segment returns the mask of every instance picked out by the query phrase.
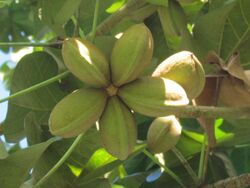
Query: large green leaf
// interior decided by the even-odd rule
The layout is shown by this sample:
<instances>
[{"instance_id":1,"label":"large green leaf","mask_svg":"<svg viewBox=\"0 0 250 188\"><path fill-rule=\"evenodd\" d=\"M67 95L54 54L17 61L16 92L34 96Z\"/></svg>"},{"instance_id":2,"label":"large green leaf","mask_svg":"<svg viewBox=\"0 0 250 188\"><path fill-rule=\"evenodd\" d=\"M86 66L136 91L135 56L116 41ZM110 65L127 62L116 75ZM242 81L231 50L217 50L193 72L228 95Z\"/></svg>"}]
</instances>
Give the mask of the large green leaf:
<instances>
[{"instance_id":1,"label":"large green leaf","mask_svg":"<svg viewBox=\"0 0 250 188\"><path fill-rule=\"evenodd\" d=\"M27 136L27 141L29 145L37 144L41 142L43 142L43 131L41 127L41 126L38 121L35 113L33 112L29 112L26 116L24 120L24 127L26 138Z\"/></svg>"},{"instance_id":2,"label":"large green leaf","mask_svg":"<svg viewBox=\"0 0 250 188\"><path fill-rule=\"evenodd\" d=\"M44 81L56 75L58 71L57 65L54 60L51 56L44 52L34 52L34 53L27 55L22 58L18 64L15 69L11 86L11 94L32 86L36 84ZM18 97L14 99L10 100L11 103L31 110L44 111L50 111L54 105L58 103L64 94L59 88L59 86L55 83L43 88L34 91L25 95Z\"/></svg>"},{"instance_id":3,"label":"large green leaf","mask_svg":"<svg viewBox=\"0 0 250 188\"><path fill-rule=\"evenodd\" d=\"M82 29L86 34L90 32L92 27L93 21L94 12L95 6L95 0L82 0L82 1L79 7L80 10L78 18L79 23L81 23L80 26ZM100 3L99 7L98 20L99 23L105 19L109 15L105 10L111 6L113 2L113 0L107 0L103 1L99 1Z\"/></svg>"},{"instance_id":4,"label":"large green leaf","mask_svg":"<svg viewBox=\"0 0 250 188\"><path fill-rule=\"evenodd\" d=\"M46 23L51 29L55 31L58 35L65 36L65 31L64 33L63 27L64 25L77 10L82 0L41 0L39 5L41 9L41 11L42 21Z\"/></svg>"},{"instance_id":5,"label":"large green leaf","mask_svg":"<svg viewBox=\"0 0 250 188\"><path fill-rule=\"evenodd\" d=\"M86 165L86 167L85 167L87 171L92 171L96 169L113 161L117 159L115 158L107 152L104 148L99 148L101 149L96 150L94 154L91 157Z\"/></svg>"},{"instance_id":6,"label":"large green leaf","mask_svg":"<svg viewBox=\"0 0 250 188\"><path fill-rule=\"evenodd\" d=\"M41 188L48 188L46 187L55 188L74 188L73 184L74 176L72 172L70 170L66 163L65 163L54 173L42 184ZM53 147L49 147L43 154L39 160L34 168L32 175L32 178L33 176L35 182L42 178L60 159L63 156L59 154L59 153L55 151Z\"/></svg>"},{"instance_id":7,"label":"large green leaf","mask_svg":"<svg viewBox=\"0 0 250 188\"><path fill-rule=\"evenodd\" d=\"M28 112L33 111L38 115L40 124L41 123L47 124L47 121L49 113L55 104L61 100L66 93L61 91L57 82L49 85L22 96L20 96L9 101L8 108L7 116L4 122L3 126L4 134L7 140L12 142L16 142L20 140L24 135L24 118ZM11 94L12 94L27 88L46 80L56 75L58 72L57 64L51 56L44 52L35 52L30 54L23 57L18 64L15 69L12 80L11 89Z\"/></svg>"},{"instance_id":8,"label":"large green leaf","mask_svg":"<svg viewBox=\"0 0 250 188\"><path fill-rule=\"evenodd\" d=\"M6 158L2 160L0 160L0 177L1 187L6 188L16 188L20 186L25 180L28 176L30 171L33 167L34 165L49 145L55 141L55 139L51 139L46 142L45 142L38 144L32 146L22 150L20 150L10 155Z\"/></svg>"},{"instance_id":9,"label":"large green leaf","mask_svg":"<svg viewBox=\"0 0 250 188\"><path fill-rule=\"evenodd\" d=\"M239 51L241 55L242 65L248 64L250 60L250 57L248 53L250 38L250 13L249 15L250 9L250 2L247 0L238 0L236 5L230 12L230 13L227 18L224 31L223 34L224 35L222 39L221 46L220 56L225 60L229 60L230 56L237 51ZM248 65L248 69L250 66Z\"/></svg>"},{"instance_id":10,"label":"large green leaf","mask_svg":"<svg viewBox=\"0 0 250 188\"><path fill-rule=\"evenodd\" d=\"M224 32L224 28L228 14L232 9L235 4L236 3L230 3L230 4L223 6L217 8L217 9L210 11L206 14L202 16L196 21L194 29L194 37L196 41L202 48L204 54L212 50L217 51L220 56L221 48L221 43L224 36L225 38Z\"/></svg>"},{"instance_id":11,"label":"large green leaf","mask_svg":"<svg viewBox=\"0 0 250 188\"><path fill-rule=\"evenodd\" d=\"M86 165L90 158L95 152L97 150L101 147L101 143L99 135L99 132L94 128L90 128L84 135L84 136L79 144L78 144L69 158L68 161L69 164L78 168L83 169ZM75 138L71 138L73 139L65 139L63 140L59 143L55 143L53 146L54 150L60 154L61 155L63 155L67 150L73 142Z\"/></svg>"},{"instance_id":12,"label":"large green leaf","mask_svg":"<svg viewBox=\"0 0 250 188\"><path fill-rule=\"evenodd\" d=\"M229 139L224 139L223 137L218 140L221 146L233 146L235 145L248 143L250 142L250 138L249 136L250 132L249 123L249 119L244 119L240 120L234 119L236 120L224 120L221 126L220 125L220 129L229 135L230 133L230 137L227 138Z\"/></svg>"},{"instance_id":13,"label":"large green leaf","mask_svg":"<svg viewBox=\"0 0 250 188\"><path fill-rule=\"evenodd\" d=\"M76 182L78 186L83 185L85 185L95 180L108 172L112 171L114 169L123 163L123 162L119 160L115 160L111 162L101 166L90 172L84 173L78 178Z\"/></svg>"},{"instance_id":14,"label":"large green leaf","mask_svg":"<svg viewBox=\"0 0 250 188\"><path fill-rule=\"evenodd\" d=\"M82 173L77 179L76 181L75 181L78 186L84 186L89 183L97 179L107 173L115 169L126 161L122 161L112 157L106 152L102 151L104 150L99 150L99 152L93 154L88 163L88 167L85 172L84 170ZM133 158L140 153L141 153L142 150L145 149L145 145L140 145L138 146L137 146L133 153L128 157L128 160ZM105 156L104 160L100 158L103 156ZM103 160L103 164L99 162Z\"/></svg>"},{"instance_id":15,"label":"large green leaf","mask_svg":"<svg viewBox=\"0 0 250 188\"><path fill-rule=\"evenodd\" d=\"M208 51L215 51L223 60L228 61L232 54L236 52L240 52L241 56L242 65L247 68L250 67L249 63L250 59L249 53L247 53L250 45L250 13L250 1L246 0L225 1L219 3L219 4L215 2L216 6L211 5L211 11L204 15L199 17L195 23L194 31L194 38L195 42L198 46L199 50L197 48L198 53L205 55Z\"/></svg>"},{"instance_id":16,"label":"large green leaf","mask_svg":"<svg viewBox=\"0 0 250 188\"><path fill-rule=\"evenodd\" d=\"M95 151L100 147L100 143L98 134L97 130L93 128L87 131L82 139L73 152L63 165L44 183L42 187L47 188L45 187L58 188L63 188L76 187L76 183L73 182L77 177L81 171L87 171L89 163L90 158ZM38 180L46 174L66 152L73 142L75 138L69 139L63 139L51 145L49 149L45 152L37 163L35 167L33 172L33 176L36 181Z\"/></svg>"},{"instance_id":17,"label":"large green leaf","mask_svg":"<svg viewBox=\"0 0 250 188\"><path fill-rule=\"evenodd\" d=\"M8 103L7 116L2 126L4 133L5 139L9 142L17 142L23 138L24 136L24 118L29 111L28 109L21 107L18 106L14 104Z\"/></svg>"}]
</instances>

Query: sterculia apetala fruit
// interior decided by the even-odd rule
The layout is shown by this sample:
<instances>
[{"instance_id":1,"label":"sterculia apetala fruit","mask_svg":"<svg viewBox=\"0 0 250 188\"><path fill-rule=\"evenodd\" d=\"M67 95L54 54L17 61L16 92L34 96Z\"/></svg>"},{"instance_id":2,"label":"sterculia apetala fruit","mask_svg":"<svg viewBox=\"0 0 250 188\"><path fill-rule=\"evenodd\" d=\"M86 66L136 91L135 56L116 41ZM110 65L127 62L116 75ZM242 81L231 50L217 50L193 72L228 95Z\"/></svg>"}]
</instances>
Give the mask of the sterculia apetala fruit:
<instances>
[{"instance_id":1,"label":"sterculia apetala fruit","mask_svg":"<svg viewBox=\"0 0 250 188\"><path fill-rule=\"evenodd\" d=\"M176 145L180 137L181 133L181 126L179 122L175 116L171 115L169 116L159 117L154 120L151 124L148 131L147 136L147 143L148 147L152 152L156 153L160 153L168 151Z\"/></svg>"},{"instance_id":2,"label":"sterculia apetala fruit","mask_svg":"<svg viewBox=\"0 0 250 188\"><path fill-rule=\"evenodd\" d=\"M185 90L187 95L190 100L195 98L200 94L204 87L205 83L205 73L203 68L202 65L197 58L192 52L186 51L182 51L175 54L174 54L166 59L161 63L158 66L155 70L152 75L154 77L162 77L170 79L175 81L182 86Z\"/></svg>"},{"instance_id":3,"label":"sterculia apetala fruit","mask_svg":"<svg viewBox=\"0 0 250 188\"><path fill-rule=\"evenodd\" d=\"M145 68L151 61L153 50L153 39L150 30L143 24L135 24L127 29L119 39L115 43L110 58L106 58L103 52L96 46L85 39L74 38L66 39L63 44L62 53L64 62L69 71L88 86L82 89L78 89L61 100L54 108L51 113L49 121L50 132L55 135L67 138L76 136L85 132L95 124L95 122L99 122L99 130L103 145L106 150L114 156L122 160L126 159L133 150L137 139L137 126L135 121L133 112L137 112L144 115L156 117L170 114L172 113L165 108L169 105L187 105L189 102L185 90L175 81L161 77L141 76Z\"/></svg>"}]
</instances>

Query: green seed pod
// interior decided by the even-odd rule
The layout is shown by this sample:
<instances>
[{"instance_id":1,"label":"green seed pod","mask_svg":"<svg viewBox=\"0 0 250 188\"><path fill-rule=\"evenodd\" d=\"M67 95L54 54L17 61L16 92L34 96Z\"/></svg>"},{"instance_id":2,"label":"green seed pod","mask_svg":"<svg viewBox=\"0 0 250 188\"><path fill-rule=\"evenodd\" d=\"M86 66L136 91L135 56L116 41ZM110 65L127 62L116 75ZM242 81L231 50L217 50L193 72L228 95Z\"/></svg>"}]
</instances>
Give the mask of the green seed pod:
<instances>
[{"instance_id":1,"label":"green seed pod","mask_svg":"<svg viewBox=\"0 0 250 188\"><path fill-rule=\"evenodd\" d=\"M62 54L64 62L66 66L69 70L71 72L82 81L86 83L95 87L104 87L108 86L110 82L109 73L109 65L108 61L103 53L94 45L86 40L75 38L69 38L64 41L62 50Z\"/></svg>"},{"instance_id":2,"label":"green seed pod","mask_svg":"<svg viewBox=\"0 0 250 188\"><path fill-rule=\"evenodd\" d=\"M151 124L148 131L147 138L147 143L148 147L152 152L156 153L160 153L168 151L176 145L180 137L181 133L181 126L179 122L175 117L176 116L170 115L172 116L159 117L154 120Z\"/></svg>"},{"instance_id":3,"label":"green seed pod","mask_svg":"<svg viewBox=\"0 0 250 188\"><path fill-rule=\"evenodd\" d=\"M172 110L169 110L169 105L175 106L184 105L188 105L189 101L183 88L177 83L171 80L159 77L142 77L131 83L125 85L119 88L118 92L118 96L120 96L123 101L132 109L136 112L140 113L144 115L156 117L160 116L164 116L172 114Z\"/></svg>"},{"instance_id":4,"label":"green seed pod","mask_svg":"<svg viewBox=\"0 0 250 188\"><path fill-rule=\"evenodd\" d=\"M118 97L112 96L108 101L106 108L99 121L101 138L105 149L114 156L122 160L126 159L133 149L136 143L137 135L137 129L134 118L132 114L128 108L120 101Z\"/></svg>"},{"instance_id":5,"label":"green seed pod","mask_svg":"<svg viewBox=\"0 0 250 188\"><path fill-rule=\"evenodd\" d=\"M199 61L192 52L184 51L182 51L171 56L165 60L161 63L159 65L155 70L152 75L152 76L157 77L162 77L176 81L179 84L184 88L186 92L189 99L192 99L197 97L202 91L204 87L205 81L205 73L203 68L200 62Z\"/></svg>"},{"instance_id":6,"label":"green seed pod","mask_svg":"<svg viewBox=\"0 0 250 188\"><path fill-rule=\"evenodd\" d=\"M55 135L67 138L76 136L86 131L98 120L102 113L106 104L107 96L106 92L98 89L79 89L64 98L55 106L50 115L49 121L49 125L50 131L53 135Z\"/></svg>"},{"instance_id":7,"label":"green seed pod","mask_svg":"<svg viewBox=\"0 0 250 188\"><path fill-rule=\"evenodd\" d=\"M143 24L138 24L132 26L124 32L121 38L117 40L114 46L111 56L111 68L112 80L115 86L120 86L124 84L132 81L136 79L142 72L145 68L151 61L153 50L153 40L152 35L149 29Z\"/></svg>"}]
</instances>

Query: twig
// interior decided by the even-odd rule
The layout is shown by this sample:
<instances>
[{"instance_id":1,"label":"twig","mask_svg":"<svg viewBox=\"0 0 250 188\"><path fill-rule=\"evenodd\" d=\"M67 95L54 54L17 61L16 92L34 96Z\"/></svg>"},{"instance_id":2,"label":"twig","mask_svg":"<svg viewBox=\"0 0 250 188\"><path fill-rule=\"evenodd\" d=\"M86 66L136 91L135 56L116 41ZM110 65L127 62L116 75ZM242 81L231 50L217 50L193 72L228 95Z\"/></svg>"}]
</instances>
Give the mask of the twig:
<instances>
[{"instance_id":1,"label":"twig","mask_svg":"<svg viewBox=\"0 0 250 188\"><path fill-rule=\"evenodd\" d=\"M174 179L180 184L182 188L186 188L187 187L183 184L181 179L171 170L160 162L149 152L145 149L144 151L143 149L143 153L149 157L152 161L158 165L163 169L164 169L165 172Z\"/></svg>"},{"instance_id":2,"label":"twig","mask_svg":"<svg viewBox=\"0 0 250 188\"><path fill-rule=\"evenodd\" d=\"M52 47L59 48L62 44L64 42L60 41L56 41L58 42L43 43L39 43L27 42L2 42L0 43L0 47L14 47L18 46L27 47Z\"/></svg>"},{"instance_id":3,"label":"twig","mask_svg":"<svg viewBox=\"0 0 250 188\"><path fill-rule=\"evenodd\" d=\"M66 71L53 77L40 83L34 85L30 87L15 93L7 97L0 99L0 103L7 101L7 100L15 98L31 92L46 86L50 84L63 78L69 74L69 71Z\"/></svg>"},{"instance_id":4,"label":"twig","mask_svg":"<svg viewBox=\"0 0 250 188\"><path fill-rule=\"evenodd\" d=\"M100 0L96 0L95 6L94 17L93 21L92 30L90 36L91 34L92 43L94 40L96 35L97 27L98 16L100 4Z\"/></svg>"},{"instance_id":5,"label":"twig","mask_svg":"<svg viewBox=\"0 0 250 188\"><path fill-rule=\"evenodd\" d=\"M124 17L128 15L133 11L137 9L145 4L145 1L143 0L130 0L128 3L123 6L120 10L115 13L111 15L98 26L96 32L97 35L101 35L106 33L111 30L112 27L113 29L113 26L120 22Z\"/></svg>"},{"instance_id":6,"label":"twig","mask_svg":"<svg viewBox=\"0 0 250 188\"><path fill-rule=\"evenodd\" d=\"M243 174L239 176L232 177L226 178L228 179L221 180L215 183L203 186L202 188L230 188L228 187L233 188L245 188L249 186L250 186L250 174Z\"/></svg>"},{"instance_id":7,"label":"twig","mask_svg":"<svg viewBox=\"0 0 250 188\"><path fill-rule=\"evenodd\" d=\"M198 106L186 105L184 106L166 106L165 105L164 110L166 110L161 113L161 116L172 115L170 114L175 115L178 117L182 117L182 118L186 117L195 118L203 116L207 118L217 118L219 117L233 119L241 119L250 118L250 107L225 107L205 106Z\"/></svg>"},{"instance_id":8,"label":"twig","mask_svg":"<svg viewBox=\"0 0 250 188\"><path fill-rule=\"evenodd\" d=\"M39 188L51 175L55 173L58 168L65 162L74 150L77 145L78 145L82 138L83 138L84 134L80 134L74 141L70 147L62 157L53 167L53 168L50 169L48 173L44 176L35 184L34 188Z\"/></svg>"},{"instance_id":9,"label":"twig","mask_svg":"<svg viewBox=\"0 0 250 188\"><path fill-rule=\"evenodd\" d=\"M178 149L175 147L171 149L173 153L177 156L183 165L186 169L189 174L193 180L196 186L200 183L198 182L200 182L198 177L188 162Z\"/></svg>"},{"instance_id":10,"label":"twig","mask_svg":"<svg viewBox=\"0 0 250 188\"><path fill-rule=\"evenodd\" d=\"M205 157L206 149L207 135L208 134L204 133L204 138L201 149L199 164L198 177L201 182L203 182L204 174Z\"/></svg>"}]
</instances>

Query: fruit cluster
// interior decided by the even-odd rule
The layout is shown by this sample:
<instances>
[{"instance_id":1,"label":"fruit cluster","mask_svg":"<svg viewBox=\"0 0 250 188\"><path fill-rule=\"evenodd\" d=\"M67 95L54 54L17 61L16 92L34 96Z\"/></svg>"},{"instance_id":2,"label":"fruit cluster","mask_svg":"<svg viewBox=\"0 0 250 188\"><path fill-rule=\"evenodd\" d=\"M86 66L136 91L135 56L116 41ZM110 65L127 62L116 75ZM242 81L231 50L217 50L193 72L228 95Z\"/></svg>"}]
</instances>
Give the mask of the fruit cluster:
<instances>
[{"instance_id":1,"label":"fruit cluster","mask_svg":"<svg viewBox=\"0 0 250 188\"><path fill-rule=\"evenodd\" d=\"M49 124L50 130L52 134L67 138L76 136L86 131L98 121L101 138L105 149L114 156L122 160L126 159L133 149L136 143L137 137L137 128L132 110L145 115L155 117L165 116L171 114L167 108L170 105L187 105L190 99L198 95L204 84L204 72L201 65L192 53L188 52L181 52L181 58L176 61L167 60L157 67L152 76L141 77L141 74L145 68L151 61L153 50L153 39L150 30L143 24L138 24L130 27L123 33L122 37L117 40L114 46L109 61L105 56L96 46L86 40L77 38L65 39L63 46L62 53L65 64L69 71L89 86L75 91L64 98L55 106L50 115ZM180 133L180 126L174 116L170 117L162 117L155 120L149 130L148 137L148 144L152 151L158 152L165 151L168 147L168 140L166 136L167 132L173 136L167 136L172 140L170 145L175 145L178 139L172 137L177 137ZM195 81L194 88L189 90L185 80L191 81L193 78ZM171 67L167 72L165 67ZM164 144L159 147L160 142ZM175 77L174 72L179 76Z\"/></svg>"}]
</instances>

